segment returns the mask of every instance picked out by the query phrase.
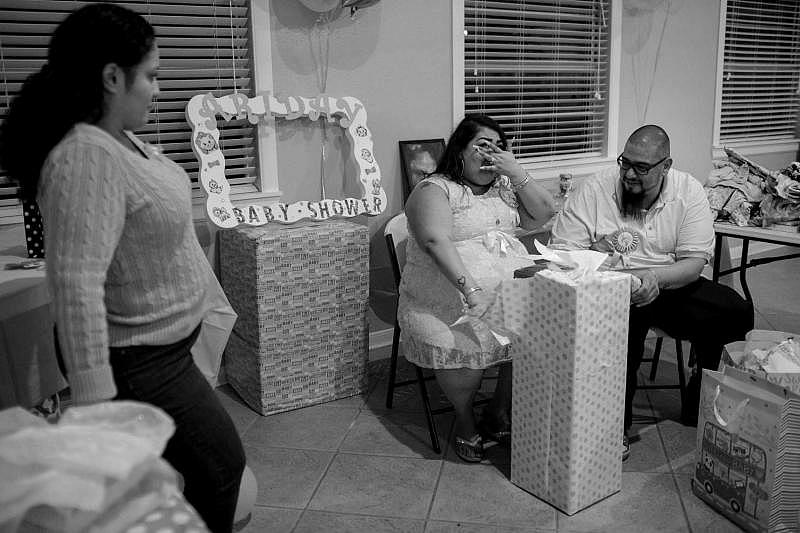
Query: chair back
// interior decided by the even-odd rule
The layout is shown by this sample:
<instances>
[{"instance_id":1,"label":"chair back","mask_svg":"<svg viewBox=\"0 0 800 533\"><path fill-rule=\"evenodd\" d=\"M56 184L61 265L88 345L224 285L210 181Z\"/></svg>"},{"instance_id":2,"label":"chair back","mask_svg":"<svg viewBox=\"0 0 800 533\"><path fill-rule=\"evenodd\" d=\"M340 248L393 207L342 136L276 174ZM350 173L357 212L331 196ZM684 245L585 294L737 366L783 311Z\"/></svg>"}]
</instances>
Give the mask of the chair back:
<instances>
[{"instance_id":1,"label":"chair back","mask_svg":"<svg viewBox=\"0 0 800 533\"><path fill-rule=\"evenodd\" d=\"M388 221L384 230L384 235L386 240L395 280L396 287L399 288L402 270L405 264L406 256L406 246L408 238L407 219L403 211Z\"/></svg>"}]
</instances>

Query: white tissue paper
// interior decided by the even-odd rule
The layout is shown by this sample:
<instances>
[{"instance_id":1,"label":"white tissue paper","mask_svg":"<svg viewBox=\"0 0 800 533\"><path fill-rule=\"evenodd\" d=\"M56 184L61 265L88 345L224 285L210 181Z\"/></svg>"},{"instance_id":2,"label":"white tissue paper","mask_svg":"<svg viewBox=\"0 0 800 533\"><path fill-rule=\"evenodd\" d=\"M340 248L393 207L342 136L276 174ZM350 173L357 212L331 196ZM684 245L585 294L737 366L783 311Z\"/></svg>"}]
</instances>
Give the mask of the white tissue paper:
<instances>
[{"instance_id":1,"label":"white tissue paper","mask_svg":"<svg viewBox=\"0 0 800 533\"><path fill-rule=\"evenodd\" d=\"M564 279L577 282L599 271L608 258L608 254L592 250L554 250L534 239L534 246L538 254L531 254L526 257L532 261L543 260L548 261L550 270L563 273ZM514 335L518 334L518 332L508 328L506 314L502 309L503 303L502 298L497 298L482 319L489 323L491 332L499 343L504 346L510 344ZM450 327L467 326L477 319L465 313L453 323ZM636 291L641 285L641 281L638 277L630 275L631 293ZM514 279L502 282L506 285L520 283ZM502 289L499 285L495 292L500 293Z\"/></svg>"},{"instance_id":2,"label":"white tissue paper","mask_svg":"<svg viewBox=\"0 0 800 533\"><path fill-rule=\"evenodd\" d=\"M755 374L763 376L770 381L800 394L800 345L797 334L786 332L754 329L747 334L745 341L737 341L725 345L720 365L720 371L725 365L748 371Z\"/></svg>"},{"instance_id":3,"label":"white tissue paper","mask_svg":"<svg viewBox=\"0 0 800 533\"><path fill-rule=\"evenodd\" d=\"M48 424L17 407L0 412L0 532L34 529L38 531L108 531L111 524L118 529L121 521L131 523L142 515L141 508L148 512L159 505L164 495L176 490L176 473L160 457L174 430L173 420L160 409L141 403L121 401L74 407L67 410L56 425Z\"/></svg>"},{"instance_id":4,"label":"white tissue paper","mask_svg":"<svg viewBox=\"0 0 800 533\"><path fill-rule=\"evenodd\" d=\"M540 256L533 256L537 259L543 259L555 264L569 269L571 273L569 277L576 278L598 270L609 257L606 253L590 250L553 250L535 240L534 245Z\"/></svg>"},{"instance_id":5,"label":"white tissue paper","mask_svg":"<svg viewBox=\"0 0 800 533\"><path fill-rule=\"evenodd\" d=\"M753 350L753 354L759 362L762 369L767 372L777 373L800 372L800 345L791 337L768 350Z\"/></svg>"}]
</instances>

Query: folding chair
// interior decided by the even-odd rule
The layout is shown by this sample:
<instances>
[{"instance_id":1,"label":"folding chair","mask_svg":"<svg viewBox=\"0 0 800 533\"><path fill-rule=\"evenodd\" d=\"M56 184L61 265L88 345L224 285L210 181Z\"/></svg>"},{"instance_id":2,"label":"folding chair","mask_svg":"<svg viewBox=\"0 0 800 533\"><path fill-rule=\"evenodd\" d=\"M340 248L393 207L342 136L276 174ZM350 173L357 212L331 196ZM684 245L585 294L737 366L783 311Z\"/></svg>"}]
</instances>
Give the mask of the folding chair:
<instances>
[{"instance_id":1,"label":"folding chair","mask_svg":"<svg viewBox=\"0 0 800 533\"><path fill-rule=\"evenodd\" d=\"M656 334L656 343L652 356L648 358L643 358L641 362L651 362L649 379L652 384L638 385L638 389L679 389L682 405L686 400L686 379L684 371L684 359L682 345L683 339L673 337L658 328L654 327L650 329ZM678 384L653 384L657 374L657 370L664 338L672 338L675 342L678 376ZM693 347L690 347L689 368L693 368L695 361L695 356Z\"/></svg>"},{"instance_id":2,"label":"folding chair","mask_svg":"<svg viewBox=\"0 0 800 533\"><path fill-rule=\"evenodd\" d=\"M396 382L400 331L400 327L396 317L394 327L386 402L386 408L392 409L394 391L396 387L418 384L431 441L432 447L435 453L441 453L441 449L433 415L451 410L453 407L432 410L425 382L435 376L425 376L420 366L414 365L416 378ZM405 249L408 237L406 213L400 213L391 219L386 225L384 233L394 274L395 286L399 290L402 271L405 261Z\"/></svg>"}]
</instances>

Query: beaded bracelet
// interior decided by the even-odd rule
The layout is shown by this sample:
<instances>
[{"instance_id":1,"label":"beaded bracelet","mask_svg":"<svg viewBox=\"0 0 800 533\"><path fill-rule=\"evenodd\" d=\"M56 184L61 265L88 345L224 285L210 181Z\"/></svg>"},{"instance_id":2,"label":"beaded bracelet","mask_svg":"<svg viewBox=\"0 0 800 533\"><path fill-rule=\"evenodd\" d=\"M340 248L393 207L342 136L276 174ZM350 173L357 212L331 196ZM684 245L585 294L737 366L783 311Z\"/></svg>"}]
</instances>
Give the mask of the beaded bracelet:
<instances>
[{"instance_id":1,"label":"beaded bracelet","mask_svg":"<svg viewBox=\"0 0 800 533\"><path fill-rule=\"evenodd\" d=\"M530 180L530 175L526 173L525 177L523 180L516 184L511 183L510 186L511 190L515 191L515 192L520 190L524 188L528 183Z\"/></svg>"}]
</instances>

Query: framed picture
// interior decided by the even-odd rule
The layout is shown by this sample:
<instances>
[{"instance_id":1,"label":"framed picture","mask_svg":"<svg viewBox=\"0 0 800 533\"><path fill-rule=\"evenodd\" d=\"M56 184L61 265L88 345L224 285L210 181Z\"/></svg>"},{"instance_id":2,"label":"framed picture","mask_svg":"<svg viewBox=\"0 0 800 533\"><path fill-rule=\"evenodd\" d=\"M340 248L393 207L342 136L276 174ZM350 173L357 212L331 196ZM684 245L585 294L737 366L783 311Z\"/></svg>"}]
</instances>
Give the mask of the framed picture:
<instances>
[{"instance_id":1,"label":"framed picture","mask_svg":"<svg viewBox=\"0 0 800 533\"><path fill-rule=\"evenodd\" d=\"M417 183L435 170L438 162L444 152L445 142L443 138L437 139L415 140L399 141L400 158L402 171L404 203Z\"/></svg>"}]
</instances>

